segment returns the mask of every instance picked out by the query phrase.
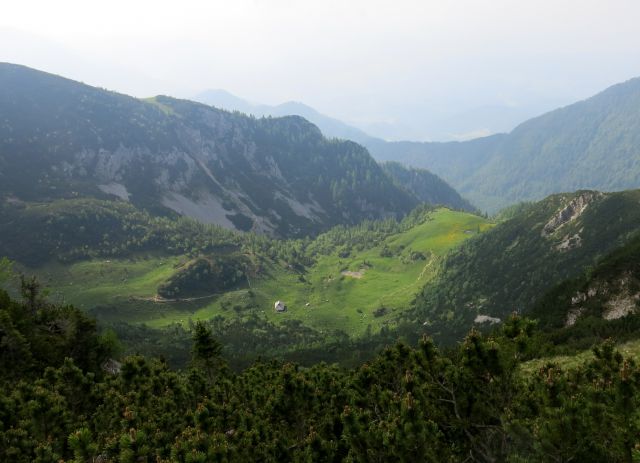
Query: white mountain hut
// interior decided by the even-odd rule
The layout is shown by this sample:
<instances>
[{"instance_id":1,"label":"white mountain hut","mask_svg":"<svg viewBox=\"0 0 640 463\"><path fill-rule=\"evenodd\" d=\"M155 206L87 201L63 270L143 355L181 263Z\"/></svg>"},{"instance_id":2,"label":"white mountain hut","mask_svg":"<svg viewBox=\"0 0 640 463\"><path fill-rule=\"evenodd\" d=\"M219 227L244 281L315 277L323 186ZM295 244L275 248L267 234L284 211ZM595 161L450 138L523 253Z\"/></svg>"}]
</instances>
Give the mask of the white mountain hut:
<instances>
[{"instance_id":1,"label":"white mountain hut","mask_svg":"<svg viewBox=\"0 0 640 463\"><path fill-rule=\"evenodd\" d=\"M281 313L286 311L286 305L281 301L279 300L275 302L274 308L275 312Z\"/></svg>"}]
</instances>

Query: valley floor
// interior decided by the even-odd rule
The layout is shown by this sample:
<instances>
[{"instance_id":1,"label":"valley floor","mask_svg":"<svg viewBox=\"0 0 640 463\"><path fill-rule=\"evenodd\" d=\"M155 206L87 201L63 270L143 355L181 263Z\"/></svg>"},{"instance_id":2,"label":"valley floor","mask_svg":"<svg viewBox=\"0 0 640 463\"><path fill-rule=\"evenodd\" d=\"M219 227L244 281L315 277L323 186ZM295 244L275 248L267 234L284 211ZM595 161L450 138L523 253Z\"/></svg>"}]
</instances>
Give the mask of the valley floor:
<instances>
[{"instance_id":1,"label":"valley floor","mask_svg":"<svg viewBox=\"0 0 640 463\"><path fill-rule=\"evenodd\" d=\"M353 337L377 331L384 325L393 325L395 319L410 303L417 292L436 275L442 258L452 248L493 225L485 219L468 213L439 209L429 214L428 220L404 232L390 236L377 246L340 256L339 252L318 256L314 265L299 271L277 262L270 262L257 278L249 277L244 287L222 294L205 294L178 300L162 300L157 297L158 286L168 279L181 265L189 261L189 256L140 255L127 259L96 259L67 265L51 263L30 271L36 274L50 290L50 297L55 301L71 303L94 314L100 319L111 322L120 321L160 328L176 323L185 326L194 321L211 319L218 316L227 318L254 315L276 323L288 320L299 320L306 326L325 332L339 330ZM275 313L274 306L275 300L282 300L287 306L287 312Z\"/></svg>"}]
</instances>

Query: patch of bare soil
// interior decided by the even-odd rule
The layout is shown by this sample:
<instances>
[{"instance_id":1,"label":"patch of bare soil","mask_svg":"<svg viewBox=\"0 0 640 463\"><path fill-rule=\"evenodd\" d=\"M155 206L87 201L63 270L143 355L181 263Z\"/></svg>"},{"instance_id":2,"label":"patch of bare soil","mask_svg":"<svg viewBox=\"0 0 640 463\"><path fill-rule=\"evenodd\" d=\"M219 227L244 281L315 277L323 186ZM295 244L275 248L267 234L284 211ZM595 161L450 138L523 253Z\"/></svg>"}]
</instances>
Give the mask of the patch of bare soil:
<instances>
[{"instance_id":1,"label":"patch of bare soil","mask_svg":"<svg viewBox=\"0 0 640 463\"><path fill-rule=\"evenodd\" d=\"M357 271L343 271L340 273L344 276L346 276L354 278L359 279L363 278L364 274L364 268L363 270Z\"/></svg>"}]
</instances>

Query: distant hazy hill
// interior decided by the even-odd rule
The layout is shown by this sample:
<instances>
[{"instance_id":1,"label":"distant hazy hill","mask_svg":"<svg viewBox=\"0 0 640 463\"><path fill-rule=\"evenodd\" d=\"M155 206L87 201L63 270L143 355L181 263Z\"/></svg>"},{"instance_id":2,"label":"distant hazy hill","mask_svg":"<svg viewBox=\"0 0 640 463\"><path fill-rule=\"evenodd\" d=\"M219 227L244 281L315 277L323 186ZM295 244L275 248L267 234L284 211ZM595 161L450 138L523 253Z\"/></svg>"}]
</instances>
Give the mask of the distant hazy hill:
<instances>
[{"instance_id":1,"label":"distant hazy hill","mask_svg":"<svg viewBox=\"0 0 640 463\"><path fill-rule=\"evenodd\" d=\"M415 197L395 185L362 147L352 142L326 139L315 126L300 117L255 119L238 113L232 113L189 101L160 96L149 100L141 100L96 88L18 65L0 64L0 199L11 201L46 201L51 199L88 196L121 199L155 212L174 212L229 228L260 231L279 236L298 236L319 231L340 223L356 223L364 219L403 215L419 203Z\"/></svg>"},{"instance_id":2,"label":"distant hazy hill","mask_svg":"<svg viewBox=\"0 0 640 463\"><path fill-rule=\"evenodd\" d=\"M376 140L361 130L336 119L320 113L313 108L299 102L287 102L274 106L259 104L253 104L226 91L219 90L206 90L195 96L194 100L205 104L232 111L238 111L260 117L265 116L281 117L291 115L295 115L303 117L317 126L326 137L352 140L361 144Z\"/></svg>"},{"instance_id":3,"label":"distant hazy hill","mask_svg":"<svg viewBox=\"0 0 640 463\"><path fill-rule=\"evenodd\" d=\"M586 188L609 191L640 187L640 79L633 80L616 85L589 99L551 112L523 123L510 133L464 142L434 143L365 141L366 145L373 156L380 160L393 160L428 169L443 178L480 208L492 211L517 201L539 199L549 194Z\"/></svg>"},{"instance_id":4,"label":"distant hazy hill","mask_svg":"<svg viewBox=\"0 0 640 463\"><path fill-rule=\"evenodd\" d=\"M425 287L423 295L417 299L416 307L423 318L433 325L434 332L457 331L452 338L465 333L477 315L485 315L503 319L514 311L527 312L549 290L560 281L575 277L617 248L626 244L640 229L640 189L617 193L602 193L594 191L580 191L575 193L553 195L538 203L522 205L518 211L512 211L512 218L467 242L444 261L437 280Z\"/></svg>"},{"instance_id":5,"label":"distant hazy hill","mask_svg":"<svg viewBox=\"0 0 640 463\"><path fill-rule=\"evenodd\" d=\"M398 119L387 114L392 121L381 121L359 124L355 126L327 116L304 104L296 102L289 102L274 106L250 102L221 89L208 89L196 95L192 99L224 109L235 110L259 116L301 115L317 125L327 137L347 138L362 143L389 140L415 140L462 141L511 130L520 123L557 106L548 101L541 101L523 106L495 105L485 105L469 108L460 112L451 114L449 107L445 112L442 108L426 107L407 108Z\"/></svg>"}]
</instances>

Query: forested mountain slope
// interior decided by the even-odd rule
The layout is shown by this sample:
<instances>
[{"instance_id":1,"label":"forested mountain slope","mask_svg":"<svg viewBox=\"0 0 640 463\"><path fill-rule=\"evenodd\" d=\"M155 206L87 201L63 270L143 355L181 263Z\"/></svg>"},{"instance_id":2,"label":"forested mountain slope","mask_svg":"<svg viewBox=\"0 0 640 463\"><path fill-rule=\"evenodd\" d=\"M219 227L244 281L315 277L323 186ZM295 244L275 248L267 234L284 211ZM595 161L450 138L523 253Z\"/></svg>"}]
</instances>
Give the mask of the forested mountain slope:
<instances>
[{"instance_id":1,"label":"forested mountain slope","mask_svg":"<svg viewBox=\"0 0 640 463\"><path fill-rule=\"evenodd\" d=\"M430 143L366 141L365 145L376 159L399 161L413 166L425 168L442 177L462 194L483 210L494 211L509 204L524 200L537 200L553 193L583 189L594 189L602 191L615 191L640 187L640 77L611 87L589 99L556 110L525 122L509 133L464 142Z\"/></svg>"},{"instance_id":2,"label":"forested mountain slope","mask_svg":"<svg viewBox=\"0 0 640 463\"><path fill-rule=\"evenodd\" d=\"M209 223L215 223L231 229L252 230L277 236L298 236L318 232L338 223L354 224L363 220L405 215L419 202L415 197L394 185L363 147L351 142L325 139L317 128L300 117L257 119L191 102L163 96L143 101L16 65L0 63L0 195L3 201L36 201L83 196L119 198L158 213L176 212Z\"/></svg>"},{"instance_id":3,"label":"forested mountain slope","mask_svg":"<svg viewBox=\"0 0 640 463\"><path fill-rule=\"evenodd\" d=\"M455 190L438 176L424 169L419 169L405 166L396 162L387 162L382 164L383 171L400 187L405 189L415 196L420 201L428 204L443 205L456 209L471 211L475 211L475 208Z\"/></svg>"},{"instance_id":4,"label":"forested mountain slope","mask_svg":"<svg viewBox=\"0 0 640 463\"><path fill-rule=\"evenodd\" d=\"M303 117L318 127L326 137L350 140L366 146L370 146L387 143L383 140L370 136L358 129L333 118L324 115L304 104L296 102L289 102L274 106L259 104L252 104L223 90L207 90L195 96L194 100L220 108L241 112L259 117L269 116L280 117L294 115ZM425 169L418 169L396 162L387 162L382 165L383 169L394 181L398 185L413 194L419 201L434 205L444 205L455 209L476 210L473 206L441 178ZM407 157L406 162L412 163L415 161Z\"/></svg>"},{"instance_id":5,"label":"forested mountain slope","mask_svg":"<svg viewBox=\"0 0 640 463\"><path fill-rule=\"evenodd\" d=\"M524 205L509 219L485 233L473 238L451 253L444 261L438 277L428 284L416 302L416 310L434 334L439 332L445 339L457 339L481 315L503 319L514 311L525 313L550 289L564 279L575 277L617 248L627 243L640 229L640 190L634 190L616 193L604 193L589 191L554 195L537 203Z\"/></svg>"}]
</instances>

